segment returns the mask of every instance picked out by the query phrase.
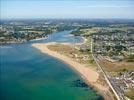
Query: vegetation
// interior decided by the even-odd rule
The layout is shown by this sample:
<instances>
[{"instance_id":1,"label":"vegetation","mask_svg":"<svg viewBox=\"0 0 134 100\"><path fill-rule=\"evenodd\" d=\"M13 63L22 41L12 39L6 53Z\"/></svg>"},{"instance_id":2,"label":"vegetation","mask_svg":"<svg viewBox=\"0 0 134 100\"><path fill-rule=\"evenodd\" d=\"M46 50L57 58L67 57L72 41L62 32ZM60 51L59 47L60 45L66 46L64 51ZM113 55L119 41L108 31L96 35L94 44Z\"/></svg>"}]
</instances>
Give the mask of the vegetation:
<instances>
[{"instance_id":1,"label":"vegetation","mask_svg":"<svg viewBox=\"0 0 134 100\"><path fill-rule=\"evenodd\" d=\"M99 32L91 33L91 37L93 35L112 35L118 33L123 33L125 31L117 30L113 30L111 31L103 32Z\"/></svg>"},{"instance_id":2,"label":"vegetation","mask_svg":"<svg viewBox=\"0 0 134 100\"><path fill-rule=\"evenodd\" d=\"M134 62L134 55L127 55L129 56L125 57L125 61L128 62Z\"/></svg>"},{"instance_id":3,"label":"vegetation","mask_svg":"<svg viewBox=\"0 0 134 100\"><path fill-rule=\"evenodd\" d=\"M83 34L85 32L78 30L80 29L73 31L70 33L76 36L79 36Z\"/></svg>"},{"instance_id":4,"label":"vegetation","mask_svg":"<svg viewBox=\"0 0 134 100\"><path fill-rule=\"evenodd\" d=\"M125 95L131 99L134 100L134 96L133 92L134 94L134 89L129 89L131 90L126 91Z\"/></svg>"}]
</instances>

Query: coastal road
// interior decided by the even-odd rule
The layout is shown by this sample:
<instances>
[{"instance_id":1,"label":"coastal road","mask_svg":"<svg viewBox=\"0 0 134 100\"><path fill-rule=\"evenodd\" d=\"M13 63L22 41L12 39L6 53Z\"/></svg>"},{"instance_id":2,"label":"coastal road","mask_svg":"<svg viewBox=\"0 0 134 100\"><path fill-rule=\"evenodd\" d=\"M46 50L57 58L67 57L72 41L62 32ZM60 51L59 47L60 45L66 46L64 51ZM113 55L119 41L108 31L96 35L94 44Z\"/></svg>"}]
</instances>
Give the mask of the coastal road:
<instances>
[{"instance_id":1,"label":"coastal road","mask_svg":"<svg viewBox=\"0 0 134 100\"><path fill-rule=\"evenodd\" d=\"M117 87L113 87L113 84L112 85L107 75L102 67L99 63L99 61L95 56L93 52L93 38L91 41L91 53L93 58L97 65L100 69L103 74L104 77L110 88L111 88L117 99L118 100L124 100L122 97L122 95L118 94L115 88ZM111 82L113 83L115 82Z\"/></svg>"},{"instance_id":2,"label":"coastal road","mask_svg":"<svg viewBox=\"0 0 134 100\"><path fill-rule=\"evenodd\" d=\"M106 76L107 76L107 78L116 92L120 98L121 100L125 100L123 99L124 95L124 94L117 82L117 80L113 77L107 74L103 68L105 68L103 67L107 65L106 64L102 62L104 58L100 55L99 55L96 57L97 61L101 67L103 71L104 71Z\"/></svg>"}]
</instances>

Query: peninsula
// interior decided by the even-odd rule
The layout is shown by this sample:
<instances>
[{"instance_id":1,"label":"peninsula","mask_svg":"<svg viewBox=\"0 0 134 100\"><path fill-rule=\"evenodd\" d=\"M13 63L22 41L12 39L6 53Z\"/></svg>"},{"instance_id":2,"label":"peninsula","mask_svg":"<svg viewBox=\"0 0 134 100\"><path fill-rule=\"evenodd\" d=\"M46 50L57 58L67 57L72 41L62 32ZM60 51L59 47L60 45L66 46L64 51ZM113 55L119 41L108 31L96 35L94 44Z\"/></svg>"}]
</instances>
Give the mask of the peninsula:
<instances>
[{"instance_id":1,"label":"peninsula","mask_svg":"<svg viewBox=\"0 0 134 100\"><path fill-rule=\"evenodd\" d=\"M109 95L105 95L108 94L109 94L109 92L108 87L104 86L98 82L99 77L99 73L96 71L92 69L91 70L91 66L89 67L85 66L85 65L75 61L69 57L64 55L65 54L61 54L57 52L53 51L48 48L48 46L54 45L57 43L36 43L32 44L33 47L39 50L43 53L45 53L56 58L57 58L70 65L70 69L71 68L80 74L80 75L89 85L93 87L101 93L99 94L102 94L105 99L108 98ZM72 44L62 43L63 44L64 44L65 46L70 45Z\"/></svg>"}]
</instances>

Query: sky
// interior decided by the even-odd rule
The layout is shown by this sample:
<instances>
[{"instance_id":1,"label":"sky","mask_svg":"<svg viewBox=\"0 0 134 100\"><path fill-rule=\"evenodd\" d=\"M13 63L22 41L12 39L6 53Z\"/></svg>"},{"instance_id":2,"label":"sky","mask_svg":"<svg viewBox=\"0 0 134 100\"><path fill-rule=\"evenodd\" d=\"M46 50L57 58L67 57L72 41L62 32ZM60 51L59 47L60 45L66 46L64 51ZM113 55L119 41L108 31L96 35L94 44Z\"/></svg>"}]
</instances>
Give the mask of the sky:
<instances>
[{"instance_id":1,"label":"sky","mask_svg":"<svg viewBox=\"0 0 134 100\"><path fill-rule=\"evenodd\" d=\"M111 18L130 19L134 19L134 0L0 0L0 18L3 19L10 19L21 18L25 19L30 18L30 19L37 18L87 18L91 19L96 18L100 18L104 19L107 18Z\"/></svg>"}]
</instances>

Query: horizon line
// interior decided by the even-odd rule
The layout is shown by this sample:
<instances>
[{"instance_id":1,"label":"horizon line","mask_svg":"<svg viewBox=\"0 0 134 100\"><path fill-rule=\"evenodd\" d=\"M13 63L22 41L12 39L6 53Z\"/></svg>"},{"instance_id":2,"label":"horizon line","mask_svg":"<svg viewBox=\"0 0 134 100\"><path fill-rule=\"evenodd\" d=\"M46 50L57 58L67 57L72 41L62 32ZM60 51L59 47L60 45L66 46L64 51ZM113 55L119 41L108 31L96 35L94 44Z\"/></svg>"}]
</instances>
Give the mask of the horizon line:
<instances>
[{"instance_id":1,"label":"horizon line","mask_svg":"<svg viewBox=\"0 0 134 100\"><path fill-rule=\"evenodd\" d=\"M58 17L60 18L0 18L0 20L24 20L37 19L77 19L75 20L80 19L84 19L82 20L86 19L85 20L89 19L90 20L95 20L93 19L98 20L100 20L103 19L101 20L106 19L114 19L127 20L134 20L134 18L62 18Z\"/></svg>"}]
</instances>

